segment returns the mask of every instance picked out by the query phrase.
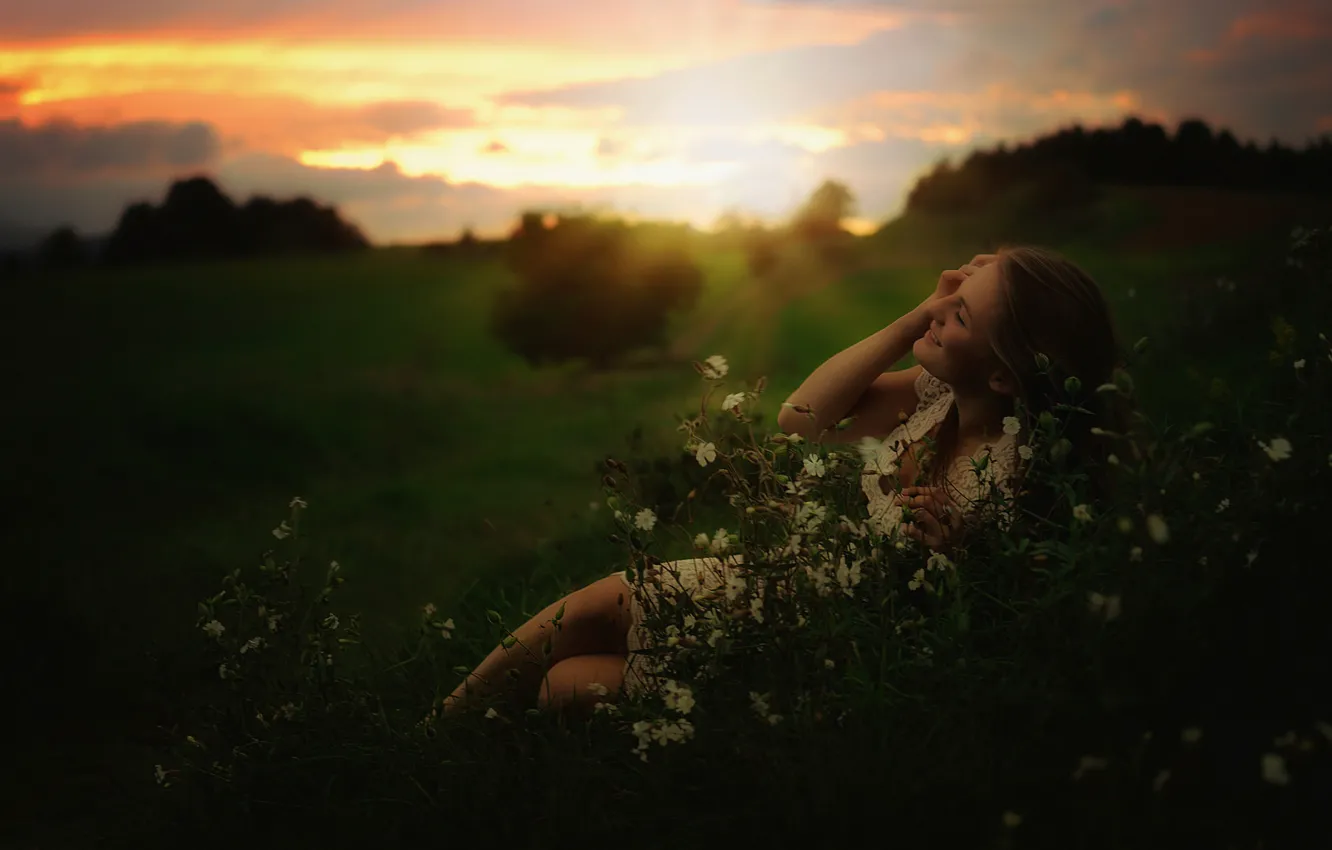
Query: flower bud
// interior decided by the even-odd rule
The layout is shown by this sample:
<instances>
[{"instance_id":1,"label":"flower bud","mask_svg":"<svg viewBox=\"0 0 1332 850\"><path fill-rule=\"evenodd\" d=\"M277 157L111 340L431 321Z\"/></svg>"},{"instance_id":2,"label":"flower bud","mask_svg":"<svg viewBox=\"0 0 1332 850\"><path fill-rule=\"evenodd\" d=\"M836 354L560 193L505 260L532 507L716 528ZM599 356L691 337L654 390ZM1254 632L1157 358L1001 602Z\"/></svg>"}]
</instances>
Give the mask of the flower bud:
<instances>
[{"instance_id":1,"label":"flower bud","mask_svg":"<svg viewBox=\"0 0 1332 850\"><path fill-rule=\"evenodd\" d=\"M1081 387L1081 380L1076 376L1069 376L1064 383L1064 389L1068 394L1073 395L1077 394Z\"/></svg>"},{"instance_id":2,"label":"flower bud","mask_svg":"<svg viewBox=\"0 0 1332 850\"><path fill-rule=\"evenodd\" d=\"M1125 393L1132 393L1134 389L1134 384L1131 377L1128 372L1120 368L1116 368L1113 373L1113 379L1115 384Z\"/></svg>"},{"instance_id":3,"label":"flower bud","mask_svg":"<svg viewBox=\"0 0 1332 850\"><path fill-rule=\"evenodd\" d=\"M602 480L603 485L607 487L612 489L616 489L617 487L615 480L610 474L604 476Z\"/></svg>"},{"instance_id":4,"label":"flower bud","mask_svg":"<svg viewBox=\"0 0 1332 850\"><path fill-rule=\"evenodd\" d=\"M1043 353L1037 353L1035 357L1037 368L1042 371L1048 370L1050 365L1050 359Z\"/></svg>"}]
</instances>

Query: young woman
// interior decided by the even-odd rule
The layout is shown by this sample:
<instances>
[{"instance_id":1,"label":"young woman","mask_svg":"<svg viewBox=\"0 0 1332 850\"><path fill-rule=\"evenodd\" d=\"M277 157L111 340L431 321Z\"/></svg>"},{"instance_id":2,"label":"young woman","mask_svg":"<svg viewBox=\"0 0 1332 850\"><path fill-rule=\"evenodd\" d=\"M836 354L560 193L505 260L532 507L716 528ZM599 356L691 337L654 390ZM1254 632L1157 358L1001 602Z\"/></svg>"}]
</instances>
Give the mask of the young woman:
<instances>
[{"instance_id":1,"label":"young woman","mask_svg":"<svg viewBox=\"0 0 1332 850\"><path fill-rule=\"evenodd\" d=\"M1021 485L1020 449L1037 417L1064 396L1064 379L1075 375L1089 391L1109 381L1123 354L1108 306L1097 284L1081 269L1048 249L1017 247L977 256L959 269L942 272L935 291L911 312L823 363L793 392L777 418L780 430L827 442L853 442L867 436L886 439L861 476L872 527L885 534L900 523L903 532L934 550L947 550L977 518L970 509L982 500L981 486L969 462L988 454L995 482L1008 497ZM583 714L595 703L640 688L651 673L650 658L636 652L652 643L641 627L644 601L635 594L656 592L650 582L635 586L626 570L600 579L551 604L514 632L517 644L496 647L445 701L445 713L458 710L472 698L504 689L521 702ZM1098 423L1082 422L1064 431L1071 444L1069 463L1084 463L1104 454L1089 430L1092 424L1122 431L1123 416L1111 410ZM670 563L683 589L721 584L727 566L714 557ZM1025 409L1023 429L1004 428L1019 398ZM904 370L886 371L910 350L919 364ZM547 679L542 681L541 647L551 641ZM831 427L850 415L856 420L841 432ZM589 690L592 682L606 687L607 697ZM551 621L562 608L564 612L558 631ZM1038 353L1049 359L1044 374L1038 364ZM813 416L794 410L794 404L812 410Z\"/></svg>"}]
</instances>

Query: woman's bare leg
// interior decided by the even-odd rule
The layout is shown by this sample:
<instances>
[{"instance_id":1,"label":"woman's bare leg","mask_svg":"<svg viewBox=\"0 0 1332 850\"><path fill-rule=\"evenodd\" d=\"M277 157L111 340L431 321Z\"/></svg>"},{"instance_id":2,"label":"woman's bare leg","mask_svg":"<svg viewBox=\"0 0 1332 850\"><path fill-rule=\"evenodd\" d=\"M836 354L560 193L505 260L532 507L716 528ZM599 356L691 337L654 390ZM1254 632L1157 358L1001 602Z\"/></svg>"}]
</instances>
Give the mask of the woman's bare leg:
<instances>
[{"instance_id":1,"label":"woman's bare leg","mask_svg":"<svg viewBox=\"0 0 1332 850\"><path fill-rule=\"evenodd\" d=\"M547 678L539 687L537 707L544 710L567 711L576 718L585 719L595 713L595 706L598 702L617 703L624 678L626 658L625 654L611 653L574 656L555 665L549 670ZM605 696L588 686L599 683L607 690Z\"/></svg>"},{"instance_id":2,"label":"woman's bare leg","mask_svg":"<svg viewBox=\"0 0 1332 850\"><path fill-rule=\"evenodd\" d=\"M536 700L543 673L543 655L550 668L577 656L619 655L622 663L627 654L627 634L630 622L628 588L618 575L611 575L594 582L551 604L512 632L517 642L511 647L497 646L444 701L445 714L459 709L468 701L496 693L507 692L523 704L530 705ZM559 630L551 622L562 606L565 610ZM544 656L543 648L549 641L550 655Z\"/></svg>"}]
</instances>

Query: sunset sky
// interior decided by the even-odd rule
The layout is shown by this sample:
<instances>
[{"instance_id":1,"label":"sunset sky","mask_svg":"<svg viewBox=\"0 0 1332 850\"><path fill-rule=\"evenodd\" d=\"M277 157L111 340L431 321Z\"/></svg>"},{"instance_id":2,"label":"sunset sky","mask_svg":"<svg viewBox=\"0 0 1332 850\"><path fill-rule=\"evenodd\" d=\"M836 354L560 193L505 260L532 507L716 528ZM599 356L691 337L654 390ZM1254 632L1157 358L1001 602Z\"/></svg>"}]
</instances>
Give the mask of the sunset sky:
<instances>
[{"instance_id":1,"label":"sunset sky","mask_svg":"<svg viewBox=\"0 0 1332 850\"><path fill-rule=\"evenodd\" d=\"M284 198L303 193L337 205L376 242L450 237L467 224L484 234L505 232L523 207L571 204L709 225L729 206L771 217L786 215L825 177L843 180L858 194L862 218L878 223L899 211L911 182L942 156L1045 133L1065 124L1118 125L1129 113L1173 127L1193 116L1263 144L1273 137L1299 147L1332 127L1332 4L1307 0L1087 0L781 0L0 0L0 226L72 224L88 234L109 231L127 201L160 201L171 178L207 172L238 202L257 192Z\"/></svg>"}]
</instances>

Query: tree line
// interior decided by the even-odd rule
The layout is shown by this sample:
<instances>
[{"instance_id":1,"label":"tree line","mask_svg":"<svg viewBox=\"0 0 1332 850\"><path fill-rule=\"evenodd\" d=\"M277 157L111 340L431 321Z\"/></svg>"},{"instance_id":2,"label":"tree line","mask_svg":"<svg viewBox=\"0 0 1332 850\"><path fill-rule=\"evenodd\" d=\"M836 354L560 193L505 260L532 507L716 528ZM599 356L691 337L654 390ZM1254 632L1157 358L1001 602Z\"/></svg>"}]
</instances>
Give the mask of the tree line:
<instances>
[{"instance_id":1,"label":"tree line","mask_svg":"<svg viewBox=\"0 0 1332 850\"><path fill-rule=\"evenodd\" d=\"M63 269L88 266L123 267L163 261L216 260L298 253L324 253L360 250L370 247L369 239L354 225L344 220L335 207L322 205L305 196L283 201L257 194L239 206L208 177L197 176L172 182L161 205L135 201L124 209L114 230L104 239L88 239L67 225L56 229L41 241L29 262L45 268ZM24 260L12 254L2 261L11 270Z\"/></svg>"},{"instance_id":2,"label":"tree line","mask_svg":"<svg viewBox=\"0 0 1332 850\"><path fill-rule=\"evenodd\" d=\"M1281 191L1323 195L1332 194L1332 135L1325 134L1298 151L1274 139L1261 148L1252 141L1241 144L1229 130L1214 131L1206 122L1193 118L1181 121L1172 136L1161 125L1130 117L1119 127L1087 130L1078 124L1012 147L1000 142L993 150L977 150L955 167L949 158L937 162L932 171L919 179L909 193L906 204L907 211L946 213L973 210L1025 190L1031 207L1052 210L1094 199L1098 186L1112 185L1209 187L1251 191Z\"/></svg>"}]
</instances>

